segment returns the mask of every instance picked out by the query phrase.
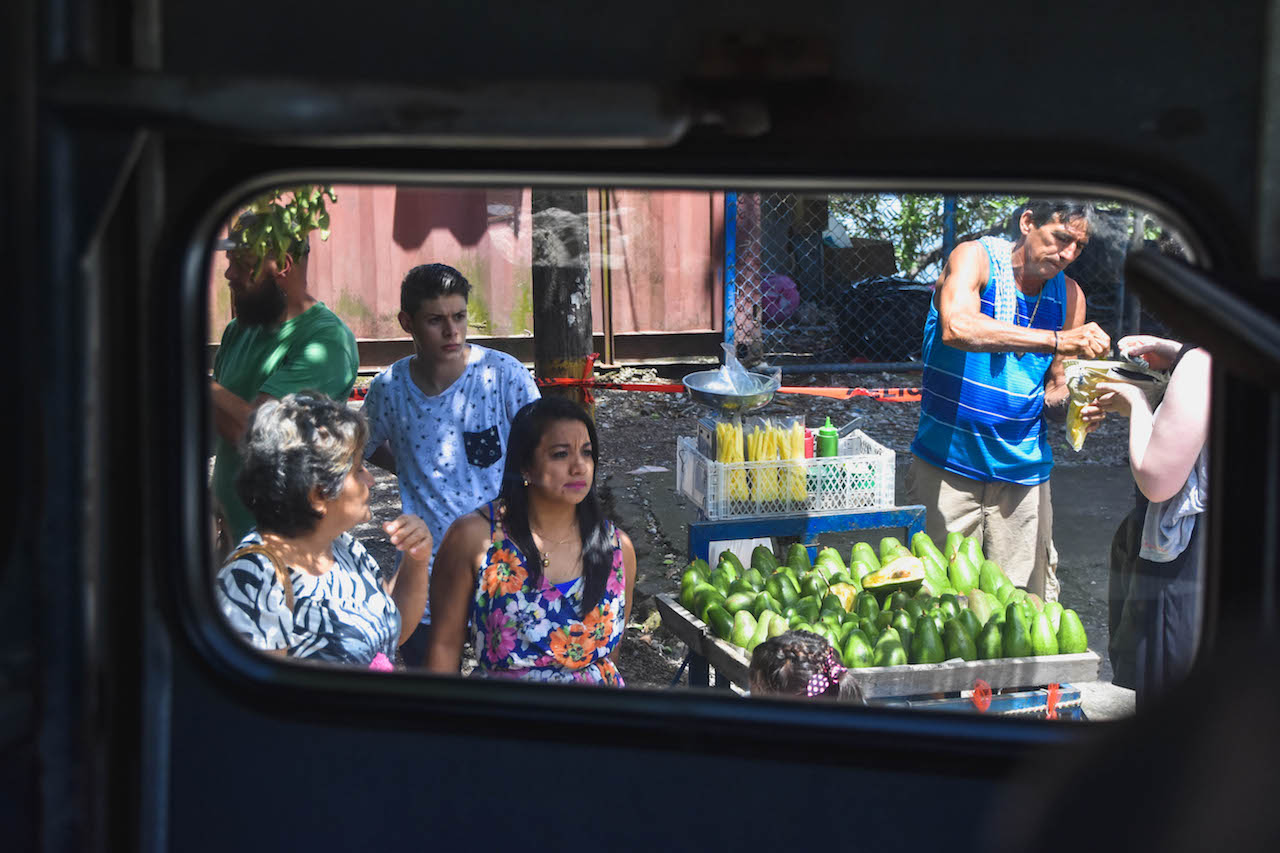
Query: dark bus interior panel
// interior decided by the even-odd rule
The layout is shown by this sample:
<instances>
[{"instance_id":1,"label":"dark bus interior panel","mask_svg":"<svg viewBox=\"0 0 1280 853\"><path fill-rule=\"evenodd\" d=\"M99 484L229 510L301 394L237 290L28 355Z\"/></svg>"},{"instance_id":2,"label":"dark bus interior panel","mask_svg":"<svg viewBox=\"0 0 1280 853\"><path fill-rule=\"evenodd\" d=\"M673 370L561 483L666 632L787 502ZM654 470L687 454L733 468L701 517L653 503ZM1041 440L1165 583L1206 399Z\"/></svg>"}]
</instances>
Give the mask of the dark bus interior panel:
<instances>
[{"instance_id":1,"label":"dark bus interior panel","mask_svg":"<svg viewBox=\"0 0 1280 853\"><path fill-rule=\"evenodd\" d=\"M1280 49L1280 9L1273 3L1127 5L762 3L433 4L14 0L3 11L7 63L0 228L10 280L11 467L18 479L3 520L7 553L0 574L0 820L9 850L458 849L475 843L543 850L587 842L618 850L834 846L902 850L942 843L953 849L1105 849L1275 849L1280 813L1266 802L1280 741L1263 718L1274 705L1280 501ZM787 185L799 188L1059 189L1137 195L1176 213L1203 245L1197 267L1140 253L1126 272L1148 306L1214 352L1211 518L1205 636L1193 676L1158 706L1125 722L1080 726L738 701L709 691L617 693L290 670L233 647L190 581L208 568L205 363L208 237L245 190L284 179L680 187Z\"/></svg>"}]
</instances>

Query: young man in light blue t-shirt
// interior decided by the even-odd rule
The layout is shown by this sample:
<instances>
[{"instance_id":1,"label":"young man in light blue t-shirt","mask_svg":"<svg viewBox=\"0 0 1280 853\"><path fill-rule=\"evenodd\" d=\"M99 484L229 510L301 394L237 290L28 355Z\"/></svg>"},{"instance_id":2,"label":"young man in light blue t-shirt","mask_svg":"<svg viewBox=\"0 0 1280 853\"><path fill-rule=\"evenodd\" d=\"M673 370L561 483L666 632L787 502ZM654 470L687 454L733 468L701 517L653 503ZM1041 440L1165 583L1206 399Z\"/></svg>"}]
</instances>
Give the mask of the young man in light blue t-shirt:
<instances>
[{"instance_id":1,"label":"young man in light blue t-shirt","mask_svg":"<svg viewBox=\"0 0 1280 853\"><path fill-rule=\"evenodd\" d=\"M496 497L500 485L510 423L519 408L541 396L529 372L514 357L466 341L469 282L455 269L442 263L415 266L402 281L400 325L414 340L415 354L400 360L372 380L363 405L371 430L365 456L373 463L398 475L403 512L418 515L427 521L433 538L432 564L436 550L453 521ZM423 664L431 619L429 605L418 630L401 648L402 657L411 667Z\"/></svg>"}]
</instances>

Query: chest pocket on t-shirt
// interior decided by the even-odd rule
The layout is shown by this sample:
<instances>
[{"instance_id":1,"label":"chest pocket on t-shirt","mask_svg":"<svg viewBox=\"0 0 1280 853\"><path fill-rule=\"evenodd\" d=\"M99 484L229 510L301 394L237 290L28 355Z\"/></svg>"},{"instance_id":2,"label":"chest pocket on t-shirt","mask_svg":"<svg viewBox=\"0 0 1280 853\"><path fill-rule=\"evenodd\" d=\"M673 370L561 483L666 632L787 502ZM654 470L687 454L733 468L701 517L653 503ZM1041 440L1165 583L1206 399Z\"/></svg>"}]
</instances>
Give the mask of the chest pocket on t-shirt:
<instances>
[{"instance_id":1,"label":"chest pocket on t-shirt","mask_svg":"<svg viewBox=\"0 0 1280 853\"><path fill-rule=\"evenodd\" d=\"M480 468L488 468L500 459L502 454L498 430L495 426L478 432L463 432L465 453L468 461L471 465Z\"/></svg>"}]
</instances>

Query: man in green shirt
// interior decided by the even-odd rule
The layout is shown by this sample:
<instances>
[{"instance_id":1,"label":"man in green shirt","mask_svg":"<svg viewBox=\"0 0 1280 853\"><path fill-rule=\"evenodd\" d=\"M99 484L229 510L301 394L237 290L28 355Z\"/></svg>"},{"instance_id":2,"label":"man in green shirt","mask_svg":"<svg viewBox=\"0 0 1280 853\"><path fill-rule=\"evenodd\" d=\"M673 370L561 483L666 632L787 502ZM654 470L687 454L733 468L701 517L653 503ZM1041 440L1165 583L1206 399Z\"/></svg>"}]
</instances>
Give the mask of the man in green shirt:
<instances>
[{"instance_id":1,"label":"man in green shirt","mask_svg":"<svg viewBox=\"0 0 1280 853\"><path fill-rule=\"evenodd\" d=\"M236 493L235 482L241 461L237 447L253 411L265 400L304 390L317 391L342 402L349 398L357 375L358 355L354 334L332 311L309 294L307 280L308 238L300 237L282 256L259 259L236 236L254 214L244 214L233 227L231 236L218 247L227 249L229 266L226 272L236 316L226 328L215 358L211 393L217 437L213 489L228 546L236 544L254 526L254 520Z\"/></svg>"}]
</instances>

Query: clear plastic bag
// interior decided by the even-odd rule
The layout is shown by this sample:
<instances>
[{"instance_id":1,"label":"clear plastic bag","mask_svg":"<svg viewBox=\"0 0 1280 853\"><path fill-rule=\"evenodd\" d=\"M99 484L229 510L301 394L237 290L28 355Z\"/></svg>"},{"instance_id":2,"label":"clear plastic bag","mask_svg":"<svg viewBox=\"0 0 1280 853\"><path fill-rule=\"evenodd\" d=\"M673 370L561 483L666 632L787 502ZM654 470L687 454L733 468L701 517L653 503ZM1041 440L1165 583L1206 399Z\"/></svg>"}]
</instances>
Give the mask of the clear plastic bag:
<instances>
[{"instance_id":1,"label":"clear plastic bag","mask_svg":"<svg viewBox=\"0 0 1280 853\"><path fill-rule=\"evenodd\" d=\"M803 419L794 417L774 418L755 418L748 419L745 436L747 447L746 461L775 464L755 466L752 471L750 496L757 502L766 504L784 500L802 502L807 499L806 477L804 469L804 434Z\"/></svg>"},{"instance_id":2,"label":"clear plastic bag","mask_svg":"<svg viewBox=\"0 0 1280 853\"><path fill-rule=\"evenodd\" d=\"M720 369L726 388L738 396L748 396L770 391L776 392L781 382L781 369L758 366L756 372L747 371L736 357L735 348L731 343L721 343L726 358Z\"/></svg>"},{"instance_id":3,"label":"clear plastic bag","mask_svg":"<svg viewBox=\"0 0 1280 853\"><path fill-rule=\"evenodd\" d=\"M1152 406L1158 405L1168 381L1167 374L1131 361L1067 359L1064 364L1069 396L1066 424L1067 441L1076 452L1080 451L1088 434L1087 426L1081 416L1081 410L1099 396L1097 389L1098 383L1128 383L1142 388Z\"/></svg>"}]
</instances>

